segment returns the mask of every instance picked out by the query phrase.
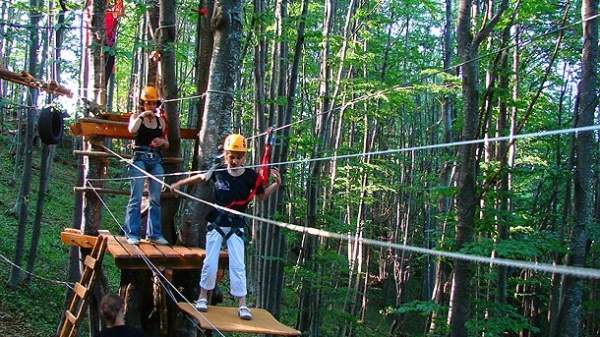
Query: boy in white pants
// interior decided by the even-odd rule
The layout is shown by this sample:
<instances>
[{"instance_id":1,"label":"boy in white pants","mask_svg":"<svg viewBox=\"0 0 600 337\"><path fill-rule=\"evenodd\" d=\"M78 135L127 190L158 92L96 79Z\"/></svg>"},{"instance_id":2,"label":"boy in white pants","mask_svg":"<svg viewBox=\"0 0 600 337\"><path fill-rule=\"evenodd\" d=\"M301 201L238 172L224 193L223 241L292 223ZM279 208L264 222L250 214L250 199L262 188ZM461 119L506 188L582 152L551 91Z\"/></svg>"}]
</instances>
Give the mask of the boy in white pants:
<instances>
[{"instance_id":1,"label":"boy in white pants","mask_svg":"<svg viewBox=\"0 0 600 337\"><path fill-rule=\"evenodd\" d=\"M198 310L206 312L208 308L207 293L215 287L220 249L224 239L227 244L229 263L229 273L231 289L231 294L239 299L239 307L238 314L241 319L250 320L252 315L246 304L246 297L247 293L243 238L245 222L242 217L222 210L214 209L207 217L208 223L206 238L206 255L202 269L200 284L200 293L195 305ZM232 134L227 137L224 144L224 166L220 167L215 172L210 171L206 174L198 174L172 184L172 189L176 189L183 185L198 182L204 182L212 179L215 183L215 200L218 205L244 212L254 195L261 201L267 198L282 185L280 175L276 169L272 169L271 172L274 182L265 188L258 180L258 174L253 170L244 166L247 149L245 137L238 134Z\"/></svg>"}]
</instances>

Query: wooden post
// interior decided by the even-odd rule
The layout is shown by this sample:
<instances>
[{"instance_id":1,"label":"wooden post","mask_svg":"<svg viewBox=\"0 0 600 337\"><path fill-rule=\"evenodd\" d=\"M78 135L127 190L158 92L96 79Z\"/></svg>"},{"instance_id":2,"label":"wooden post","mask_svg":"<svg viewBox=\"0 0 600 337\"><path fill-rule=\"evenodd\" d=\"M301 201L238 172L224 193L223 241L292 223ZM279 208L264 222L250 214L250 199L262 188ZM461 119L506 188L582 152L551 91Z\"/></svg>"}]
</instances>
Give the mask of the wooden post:
<instances>
[{"instance_id":1,"label":"wooden post","mask_svg":"<svg viewBox=\"0 0 600 337\"><path fill-rule=\"evenodd\" d=\"M94 191L85 192L83 203L83 218L82 229L84 234L91 235L97 235L102 219L102 210L103 206L100 200ZM106 157L98 157L86 156L84 160L84 187L88 187L88 181L91 179L105 178L107 174L107 164L108 162ZM85 149L100 150L89 139L86 139L84 143ZM94 182L94 187L102 188L105 184L101 182Z\"/></svg>"},{"instance_id":2,"label":"wooden post","mask_svg":"<svg viewBox=\"0 0 600 337\"><path fill-rule=\"evenodd\" d=\"M101 224L103 207L102 203L94 191L84 192L83 205L83 217L81 227L84 234L97 236ZM90 333L94 336L98 334L101 322L99 311L99 304L104 292L104 286L101 282L97 282L94 286L89 301L89 308L88 312L90 325ZM85 187L90 179L105 178L107 174L107 166L108 160L104 157L84 157L84 178L83 183ZM94 144L98 139L84 137L83 145L85 149L94 149ZM82 261L90 253L90 249L82 249L81 252ZM95 182L95 186L103 187L103 182ZM104 280L102 269L100 269L100 280Z\"/></svg>"}]
</instances>

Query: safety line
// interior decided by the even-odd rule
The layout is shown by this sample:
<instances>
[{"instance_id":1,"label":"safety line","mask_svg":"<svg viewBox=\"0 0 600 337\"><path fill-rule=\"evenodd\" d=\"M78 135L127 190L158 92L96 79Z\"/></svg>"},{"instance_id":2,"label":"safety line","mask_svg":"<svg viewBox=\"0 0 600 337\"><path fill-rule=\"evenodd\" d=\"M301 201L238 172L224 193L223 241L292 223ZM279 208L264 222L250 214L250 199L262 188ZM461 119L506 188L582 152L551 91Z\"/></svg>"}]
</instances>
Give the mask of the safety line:
<instances>
[{"instance_id":1,"label":"safety line","mask_svg":"<svg viewBox=\"0 0 600 337\"><path fill-rule=\"evenodd\" d=\"M35 274L26 270L20 266L19 266L6 257L4 255L0 254L0 259L4 260L7 263L27 274L39 279L49 282L67 286L69 289L73 290L72 284L73 286L74 284L75 283L57 280L43 277Z\"/></svg>"},{"instance_id":2,"label":"safety line","mask_svg":"<svg viewBox=\"0 0 600 337\"><path fill-rule=\"evenodd\" d=\"M578 276L584 278L589 278L596 279L600 278L600 269L589 268L533 262L502 258L479 256L456 252L443 251L402 244L395 243L363 238L357 239L348 234L341 234L308 227L300 226L287 223L264 218L244 213L215 204L178 190L174 191L191 199L225 211L254 220L271 224L301 233L327 238L331 238L378 247L395 249L427 255L445 257L472 262L506 266L551 273Z\"/></svg>"},{"instance_id":3,"label":"safety line","mask_svg":"<svg viewBox=\"0 0 600 337\"><path fill-rule=\"evenodd\" d=\"M227 95L232 96L234 96L234 93L230 91L224 91L212 89L208 89L210 90L206 90L204 93L197 95L184 97L169 99L164 99L160 101L163 102L163 103L177 101L189 100L192 99L201 98L205 96L209 93L215 93Z\"/></svg>"},{"instance_id":4,"label":"safety line","mask_svg":"<svg viewBox=\"0 0 600 337\"><path fill-rule=\"evenodd\" d=\"M301 233L323 237L338 239L351 242L386 248L390 248L422 254L444 257L472 262L483 263L538 271L596 279L600 278L600 269L542 263L502 258L480 256L467 254L458 252L451 252L419 247L408 245L363 238L357 239L347 234L341 234L308 227L300 226L287 223L264 218L241 212L201 199L182 191L175 189L175 192L196 201L233 214L254 220L274 225ZM132 163L129 164L151 179L157 181L162 185L170 188L170 185L155 177ZM113 151L104 146L103 147L117 156ZM590 129L590 127L585 127L577 129ZM123 161L130 162L126 159L121 157ZM595 126L597 130L600 126Z\"/></svg>"},{"instance_id":5,"label":"safety line","mask_svg":"<svg viewBox=\"0 0 600 337\"><path fill-rule=\"evenodd\" d=\"M558 135L593 131L600 130L600 125L594 125L571 128L567 128L535 132L524 134L511 135L451 142L399 148L348 154L339 154L334 156L318 157L271 163L263 165L258 165L260 164L243 166L247 168L257 168L263 166L279 166L320 161L324 161L336 159L345 159L359 157L375 156L425 150L449 148L466 145L479 144L486 142L493 143L505 141L540 138L545 137ZM156 177L176 176L190 174L204 173L209 170L180 172L158 175ZM121 178L107 178L89 179L89 181L111 181L130 180L135 178L127 177ZM227 170L225 168L212 170L215 172Z\"/></svg>"},{"instance_id":6,"label":"safety line","mask_svg":"<svg viewBox=\"0 0 600 337\"><path fill-rule=\"evenodd\" d=\"M221 336L225 337L221 331L201 312L178 290L176 286L174 286L158 268L157 266L153 264L151 260L147 257L143 253L141 249L138 245L133 245L138 253L138 255L146 264L155 276L159 276L159 281L161 285L167 292L172 292L165 285L163 282L166 282L169 286L175 290L177 294L181 296L186 303L191 305L195 311L199 313L211 326L214 330L218 332ZM92 185L88 181L88 184L92 189L96 196L109 213L115 222L123 232L123 233L127 233L125 229L117 219L114 214L103 199ZM173 297L174 302L177 303L178 301ZM164 281L160 281L161 277Z\"/></svg>"}]
</instances>

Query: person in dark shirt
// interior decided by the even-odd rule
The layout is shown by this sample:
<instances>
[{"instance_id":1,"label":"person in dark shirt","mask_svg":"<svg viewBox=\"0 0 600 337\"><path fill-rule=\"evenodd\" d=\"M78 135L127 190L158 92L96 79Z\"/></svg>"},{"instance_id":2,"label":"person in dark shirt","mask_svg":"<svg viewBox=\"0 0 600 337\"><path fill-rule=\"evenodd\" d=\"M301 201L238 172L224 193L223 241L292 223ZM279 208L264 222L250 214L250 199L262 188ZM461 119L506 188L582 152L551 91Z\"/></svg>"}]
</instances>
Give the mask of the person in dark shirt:
<instances>
[{"instance_id":1,"label":"person in dark shirt","mask_svg":"<svg viewBox=\"0 0 600 337\"><path fill-rule=\"evenodd\" d=\"M128 243L137 245L140 241L141 204L144 186L145 174L138 169L139 168L155 176L163 174L161 149L166 149L170 146L166 136L167 124L165 118L160 115L160 111L157 107L160 101L157 88L148 86L143 89L140 99L140 112L131 114L128 128L129 132L134 135L135 141L133 164L129 166L129 175L132 179L130 197L125 217L126 233ZM145 237L151 242L164 245L170 243L162 236L160 198L161 186L160 182L150 178L148 182L149 198L148 224Z\"/></svg>"},{"instance_id":2,"label":"person in dark shirt","mask_svg":"<svg viewBox=\"0 0 600 337\"><path fill-rule=\"evenodd\" d=\"M119 295L111 294L103 297L100 306L100 312L106 324L106 328L100 331L99 337L144 337L144 333L139 329L125 324L124 318L125 314L124 309L124 301Z\"/></svg>"},{"instance_id":3,"label":"person in dark shirt","mask_svg":"<svg viewBox=\"0 0 600 337\"><path fill-rule=\"evenodd\" d=\"M215 288L219 256L222 242L226 240L229 259L229 273L231 294L239 300L238 316L242 319L248 320L252 319L252 315L246 304L246 295L247 295L243 237L245 224L243 217L218 209L213 209L207 216L208 223L206 238L206 256L202 268L200 284L200 293L195 305L198 310L204 312L208 310L207 292ZM277 190L281 184L280 173L275 169L271 169L270 173L274 181L266 187L261 184L255 171L244 167L247 149L246 140L242 135L232 134L227 137L224 144L224 165L210 171L205 174L198 174L177 182L170 187L174 190L186 184L198 182L214 181L216 204L242 212L246 211L248 204L254 195L260 200L264 200Z\"/></svg>"}]
</instances>

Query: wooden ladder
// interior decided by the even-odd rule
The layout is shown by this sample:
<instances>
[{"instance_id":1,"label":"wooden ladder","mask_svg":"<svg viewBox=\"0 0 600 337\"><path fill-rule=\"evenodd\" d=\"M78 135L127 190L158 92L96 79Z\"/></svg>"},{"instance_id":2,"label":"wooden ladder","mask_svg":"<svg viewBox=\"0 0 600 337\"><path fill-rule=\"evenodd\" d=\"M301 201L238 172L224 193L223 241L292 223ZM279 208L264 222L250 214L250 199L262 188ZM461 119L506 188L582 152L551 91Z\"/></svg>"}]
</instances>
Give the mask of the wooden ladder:
<instances>
[{"instance_id":1,"label":"wooden ladder","mask_svg":"<svg viewBox=\"0 0 600 337\"><path fill-rule=\"evenodd\" d=\"M85 257L83 265L84 269L80 281L75 284L74 289L74 293L69 306L65 313L65 317L60 328L58 337L72 337L76 336L78 323L86 308L89 293L93 286L97 275L102 265L102 259L107 246L108 237L101 235L97 238L91 253Z\"/></svg>"}]
</instances>

